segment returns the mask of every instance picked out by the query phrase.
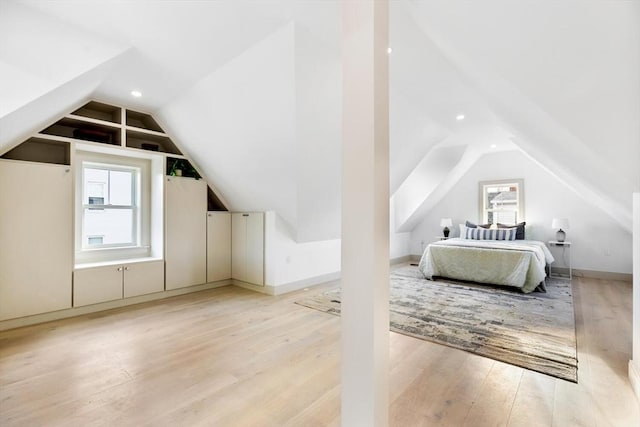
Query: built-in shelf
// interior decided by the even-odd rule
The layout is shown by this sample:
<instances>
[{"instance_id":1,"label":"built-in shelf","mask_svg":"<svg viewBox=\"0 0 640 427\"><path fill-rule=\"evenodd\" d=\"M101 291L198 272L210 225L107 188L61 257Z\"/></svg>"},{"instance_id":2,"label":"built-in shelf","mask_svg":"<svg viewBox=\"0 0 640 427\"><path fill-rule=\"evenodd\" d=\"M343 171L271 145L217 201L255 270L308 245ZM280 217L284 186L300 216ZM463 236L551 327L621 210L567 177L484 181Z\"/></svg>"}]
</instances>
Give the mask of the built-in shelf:
<instances>
[{"instance_id":1,"label":"built-in shelf","mask_svg":"<svg viewBox=\"0 0 640 427\"><path fill-rule=\"evenodd\" d=\"M34 137L32 137L9 151L2 156L3 159L19 160L46 163L65 165L70 165L70 144L66 142L56 141Z\"/></svg>"},{"instance_id":2,"label":"built-in shelf","mask_svg":"<svg viewBox=\"0 0 640 427\"><path fill-rule=\"evenodd\" d=\"M85 141L89 141L113 145L121 145L121 131L118 127L106 126L102 126L86 122L80 119L77 119L65 117L42 131L41 133Z\"/></svg>"},{"instance_id":3,"label":"built-in shelf","mask_svg":"<svg viewBox=\"0 0 640 427\"><path fill-rule=\"evenodd\" d=\"M207 197L207 201L208 211L228 211L228 210L213 191L210 187L207 187L208 192Z\"/></svg>"},{"instance_id":4,"label":"built-in shelf","mask_svg":"<svg viewBox=\"0 0 640 427\"><path fill-rule=\"evenodd\" d=\"M201 175L185 157L150 114L125 109L95 101L90 101L1 156L0 158L66 165L70 165L71 144L93 145L95 150L100 150L99 146L115 146L124 149L132 149L131 153L140 150L156 152L166 157L166 174L170 176L181 176L187 178L201 179ZM208 188L207 202L209 211L227 211L224 205L212 190ZM125 117L125 123L123 123L123 112Z\"/></svg>"},{"instance_id":5,"label":"built-in shelf","mask_svg":"<svg viewBox=\"0 0 640 427\"><path fill-rule=\"evenodd\" d=\"M200 179L202 177L193 166L187 159L181 158L167 157L166 168L166 175L171 176L180 176L190 178Z\"/></svg>"},{"instance_id":6,"label":"built-in shelf","mask_svg":"<svg viewBox=\"0 0 640 427\"><path fill-rule=\"evenodd\" d=\"M164 133L163 129L156 122L151 115L130 110L126 110L126 125L143 129Z\"/></svg>"},{"instance_id":7,"label":"built-in shelf","mask_svg":"<svg viewBox=\"0 0 640 427\"><path fill-rule=\"evenodd\" d=\"M123 108L94 101L89 102L40 132L41 136L46 136L58 137L65 142L74 141L91 142L177 155L182 154L173 142L163 131L157 123L149 114L126 110L126 124L122 123Z\"/></svg>"},{"instance_id":8,"label":"built-in shelf","mask_svg":"<svg viewBox=\"0 0 640 427\"><path fill-rule=\"evenodd\" d=\"M122 108L100 103L95 101L91 101L82 107L72 112L73 115L94 119L120 124L122 120Z\"/></svg>"},{"instance_id":9,"label":"built-in shelf","mask_svg":"<svg viewBox=\"0 0 640 427\"><path fill-rule=\"evenodd\" d=\"M151 151L153 151L174 154L181 154L180 152L169 137L162 135L153 134L131 130L127 130L126 135L126 146L130 148L136 148Z\"/></svg>"}]
</instances>

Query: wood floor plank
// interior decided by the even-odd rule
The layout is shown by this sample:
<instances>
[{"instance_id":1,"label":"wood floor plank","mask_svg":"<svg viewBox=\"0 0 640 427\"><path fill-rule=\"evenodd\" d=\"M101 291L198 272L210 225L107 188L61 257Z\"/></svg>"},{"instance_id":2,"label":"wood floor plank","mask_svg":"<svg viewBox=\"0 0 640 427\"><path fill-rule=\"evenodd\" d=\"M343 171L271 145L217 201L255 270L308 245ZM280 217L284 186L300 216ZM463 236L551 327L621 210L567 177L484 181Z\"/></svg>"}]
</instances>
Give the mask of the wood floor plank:
<instances>
[{"instance_id":1,"label":"wood floor plank","mask_svg":"<svg viewBox=\"0 0 640 427\"><path fill-rule=\"evenodd\" d=\"M551 426L553 423L553 406L555 391L556 379L546 376L537 374L532 371L524 371L519 384L511 411L509 415L508 426L527 427Z\"/></svg>"},{"instance_id":2,"label":"wood floor plank","mask_svg":"<svg viewBox=\"0 0 640 427\"><path fill-rule=\"evenodd\" d=\"M330 288L334 283L275 297L229 286L84 316L0 332L0 424L4 427L40 425L53 426L177 426L340 426L340 318L294 304L295 299ZM579 367L578 385L430 342L390 333L390 426L412 427L424 425L467 426L640 426L640 409L628 382L626 369L631 350L631 288L629 284L576 277L574 288Z\"/></svg>"},{"instance_id":3,"label":"wood floor plank","mask_svg":"<svg viewBox=\"0 0 640 427\"><path fill-rule=\"evenodd\" d=\"M441 390L440 397L434 401L425 415L429 421L429 425L438 426L463 425L468 414L479 394L483 384L486 380L492 366L495 362L493 360L474 355L469 355L459 370L456 376L450 380L446 387Z\"/></svg>"},{"instance_id":4,"label":"wood floor plank","mask_svg":"<svg viewBox=\"0 0 640 427\"><path fill-rule=\"evenodd\" d=\"M506 426L524 369L500 362L495 362L481 386L480 392L467 413L464 422L465 426L481 427L486 426Z\"/></svg>"}]
</instances>

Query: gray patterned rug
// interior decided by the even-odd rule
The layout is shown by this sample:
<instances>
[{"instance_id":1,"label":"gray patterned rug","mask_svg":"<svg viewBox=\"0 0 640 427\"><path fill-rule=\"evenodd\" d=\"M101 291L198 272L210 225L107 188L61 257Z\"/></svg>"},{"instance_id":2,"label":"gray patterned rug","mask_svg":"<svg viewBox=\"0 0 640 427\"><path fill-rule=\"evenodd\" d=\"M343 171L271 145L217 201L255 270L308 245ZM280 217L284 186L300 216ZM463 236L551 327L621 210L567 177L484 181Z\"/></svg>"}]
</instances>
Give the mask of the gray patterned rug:
<instances>
[{"instance_id":1,"label":"gray patterned rug","mask_svg":"<svg viewBox=\"0 0 640 427\"><path fill-rule=\"evenodd\" d=\"M391 271L390 302L390 327L392 331L449 346L577 383L577 363L576 340L573 300L570 281L561 279L547 279L547 293L524 294L507 288L441 280L437 281L426 281L415 267L406 266ZM336 288L296 302L301 305L336 315L340 314L340 288Z\"/></svg>"}]
</instances>

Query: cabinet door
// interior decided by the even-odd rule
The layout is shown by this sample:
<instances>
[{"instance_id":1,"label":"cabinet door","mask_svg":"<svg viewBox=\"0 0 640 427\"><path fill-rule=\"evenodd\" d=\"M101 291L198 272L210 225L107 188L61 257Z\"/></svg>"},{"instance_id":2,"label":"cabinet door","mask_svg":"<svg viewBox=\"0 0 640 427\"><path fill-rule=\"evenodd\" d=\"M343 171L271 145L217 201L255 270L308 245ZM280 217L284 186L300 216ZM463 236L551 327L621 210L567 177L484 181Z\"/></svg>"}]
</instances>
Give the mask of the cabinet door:
<instances>
[{"instance_id":1,"label":"cabinet door","mask_svg":"<svg viewBox=\"0 0 640 427\"><path fill-rule=\"evenodd\" d=\"M253 284L260 285L264 284L263 272L264 270L264 213L250 213L246 220L246 256L247 260L246 265L246 281Z\"/></svg>"},{"instance_id":2,"label":"cabinet door","mask_svg":"<svg viewBox=\"0 0 640 427\"><path fill-rule=\"evenodd\" d=\"M123 292L125 298L130 297L158 292L164 291L164 261L152 261L150 262L133 263L124 265L124 273Z\"/></svg>"},{"instance_id":3,"label":"cabinet door","mask_svg":"<svg viewBox=\"0 0 640 427\"><path fill-rule=\"evenodd\" d=\"M166 290L206 283L206 235L207 187L205 181L182 177L166 177L166 240L165 244L166 264Z\"/></svg>"},{"instance_id":4,"label":"cabinet door","mask_svg":"<svg viewBox=\"0 0 640 427\"><path fill-rule=\"evenodd\" d=\"M0 160L0 320L15 318L63 309L71 307L73 255L72 240L73 236L72 221L73 216L72 185L72 175L67 166L4 160Z\"/></svg>"},{"instance_id":5,"label":"cabinet door","mask_svg":"<svg viewBox=\"0 0 640 427\"><path fill-rule=\"evenodd\" d=\"M227 212L208 212L207 217L207 282L212 282L231 278L231 215Z\"/></svg>"},{"instance_id":6,"label":"cabinet door","mask_svg":"<svg viewBox=\"0 0 640 427\"><path fill-rule=\"evenodd\" d=\"M243 213L232 213L232 278L243 281L247 281L246 273L247 269L246 246L247 220L249 214Z\"/></svg>"},{"instance_id":7,"label":"cabinet door","mask_svg":"<svg viewBox=\"0 0 640 427\"><path fill-rule=\"evenodd\" d=\"M123 297L123 267L120 265L111 265L109 266L79 269L74 272L74 278L73 293L74 297L73 302L74 307L82 306L120 299Z\"/></svg>"},{"instance_id":8,"label":"cabinet door","mask_svg":"<svg viewBox=\"0 0 640 427\"><path fill-rule=\"evenodd\" d=\"M262 286L264 282L263 274L264 270L264 213L236 213L232 214L232 278L242 281Z\"/></svg>"}]
</instances>

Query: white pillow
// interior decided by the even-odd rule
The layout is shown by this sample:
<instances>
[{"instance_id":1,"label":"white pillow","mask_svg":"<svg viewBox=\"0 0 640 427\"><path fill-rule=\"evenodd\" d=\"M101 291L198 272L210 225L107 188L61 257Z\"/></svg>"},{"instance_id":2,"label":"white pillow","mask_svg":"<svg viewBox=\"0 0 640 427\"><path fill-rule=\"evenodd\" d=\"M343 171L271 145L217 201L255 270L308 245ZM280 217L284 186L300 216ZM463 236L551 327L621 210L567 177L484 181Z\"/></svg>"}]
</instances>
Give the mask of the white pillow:
<instances>
[{"instance_id":1,"label":"white pillow","mask_svg":"<svg viewBox=\"0 0 640 427\"><path fill-rule=\"evenodd\" d=\"M467 228L465 224L459 224L460 235L459 236L460 238L465 239L467 238L466 235L467 234L466 231Z\"/></svg>"},{"instance_id":2,"label":"white pillow","mask_svg":"<svg viewBox=\"0 0 640 427\"><path fill-rule=\"evenodd\" d=\"M516 232L516 228L491 229L486 229L480 228L472 229L468 229L466 235L466 239L481 240L508 240L510 241L515 240Z\"/></svg>"}]
</instances>

